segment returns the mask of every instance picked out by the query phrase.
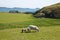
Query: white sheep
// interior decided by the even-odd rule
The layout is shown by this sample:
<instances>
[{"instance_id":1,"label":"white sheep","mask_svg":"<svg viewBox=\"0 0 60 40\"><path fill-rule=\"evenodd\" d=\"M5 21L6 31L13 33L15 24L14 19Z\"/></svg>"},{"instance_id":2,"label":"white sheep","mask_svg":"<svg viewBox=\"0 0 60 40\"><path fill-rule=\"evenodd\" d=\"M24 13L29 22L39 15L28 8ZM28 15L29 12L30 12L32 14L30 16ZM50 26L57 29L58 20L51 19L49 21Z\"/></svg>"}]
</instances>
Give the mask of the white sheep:
<instances>
[{"instance_id":1,"label":"white sheep","mask_svg":"<svg viewBox=\"0 0 60 40\"><path fill-rule=\"evenodd\" d=\"M39 31L39 28L37 26L33 25L29 25L27 29L29 31L33 30L38 31Z\"/></svg>"}]
</instances>

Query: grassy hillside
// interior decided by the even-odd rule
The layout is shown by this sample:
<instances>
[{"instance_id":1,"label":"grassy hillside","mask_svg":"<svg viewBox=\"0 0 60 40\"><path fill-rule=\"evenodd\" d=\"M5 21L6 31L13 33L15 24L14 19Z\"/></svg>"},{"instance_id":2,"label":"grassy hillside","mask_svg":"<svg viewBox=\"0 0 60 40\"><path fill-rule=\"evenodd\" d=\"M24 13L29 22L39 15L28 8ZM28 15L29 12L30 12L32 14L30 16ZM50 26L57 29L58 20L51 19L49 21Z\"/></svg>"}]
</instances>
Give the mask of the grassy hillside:
<instances>
[{"instance_id":1,"label":"grassy hillside","mask_svg":"<svg viewBox=\"0 0 60 40\"><path fill-rule=\"evenodd\" d=\"M0 30L0 40L60 40L60 26L52 26L50 27L40 27L40 31L38 32L25 33L21 33L21 28L16 28L10 29Z\"/></svg>"},{"instance_id":2,"label":"grassy hillside","mask_svg":"<svg viewBox=\"0 0 60 40\"><path fill-rule=\"evenodd\" d=\"M30 14L14 14L4 13L0 13L0 29L11 28L17 28L26 27L31 24L39 26L55 26L60 25L60 19L56 19L44 18L35 18Z\"/></svg>"},{"instance_id":3,"label":"grassy hillside","mask_svg":"<svg viewBox=\"0 0 60 40\"><path fill-rule=\"evenodd\" d=\"M44 7L36 12L35 14L37 14L34 16L38 17L42 17L41 16L45 17L56 18L60 18L60 3L58 3L48 6ZM42 12L42 16L41 14Z\"/></svg>"},{"instance_id":4,"label":"grassy hillside","mask_svg":"<svg viewBox=\"0 0 60 40\"><path fill-rule=\"evenodd\" d=\"M56 19L46 18L35 18L30 14L18 14L14 13L16 14L10 13L12 14L8 13L0 13L0 40L60 40L60 19ZM35 32L33 31L30 33L21 33L21 32L22 27L26 27L31 24L36 25L39 27L39 32Z\"/></svg>"}]
</instances>

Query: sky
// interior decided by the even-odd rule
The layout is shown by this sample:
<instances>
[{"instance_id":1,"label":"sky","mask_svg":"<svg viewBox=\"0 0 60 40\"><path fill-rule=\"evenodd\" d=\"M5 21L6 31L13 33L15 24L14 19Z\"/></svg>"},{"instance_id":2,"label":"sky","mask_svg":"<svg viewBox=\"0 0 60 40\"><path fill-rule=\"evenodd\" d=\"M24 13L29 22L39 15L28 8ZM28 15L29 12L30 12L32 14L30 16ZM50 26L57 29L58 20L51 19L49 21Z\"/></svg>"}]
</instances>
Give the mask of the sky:
<instances>
[{"instance_id":1,"label":"sky","mask_svg":"<svg viewBox=\"0 0 60 40\"><path fill-rule=\"evenodd\" d=\"M0 0L0 7L7 7L11 8L15 7L24 8L40 8L54 4L59 3L60 3L60 0Z\"/></svg>"}]
</instances>

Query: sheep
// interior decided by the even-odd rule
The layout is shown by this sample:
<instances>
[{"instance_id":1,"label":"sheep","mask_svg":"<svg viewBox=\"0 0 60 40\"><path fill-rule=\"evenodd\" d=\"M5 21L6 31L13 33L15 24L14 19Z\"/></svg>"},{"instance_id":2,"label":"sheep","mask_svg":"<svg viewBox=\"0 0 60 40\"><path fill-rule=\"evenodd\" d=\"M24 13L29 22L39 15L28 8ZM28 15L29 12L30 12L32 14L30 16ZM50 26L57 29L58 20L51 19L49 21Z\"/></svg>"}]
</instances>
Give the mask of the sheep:
<instances>
[{"instance_id":1,"label":"sheep","mask_svg":"<svg viewBox=\"0 0 60 40\"><path fill-rule=\"evenodd\" d=\"M26 28L22 28L22 32L21 30L22 34L23 32L27 33L31 32L31 30L39 31L39 28L37 26L33 25L30 25Z\"/></svg>"},{"instance_id":2,"label":"sheep","mask_svg":"<svg viewBox=\"0 0 60 40\"><path fill-rule=\"evenodd\" d=\"M22 33L27 31L27 29L26 28L22 28Z\"/></svg>"},{"instance_id":3,"label":"sheep","mask_svg":"<svg viewBox=\"0 0 60 40\"><path fill-rule=\"evenodd\" d=\"M27 29L29 31L33 30L38 31L39 31L39 28L37 26L33 25L29 25Z\"/></svg>"}]
</instances>

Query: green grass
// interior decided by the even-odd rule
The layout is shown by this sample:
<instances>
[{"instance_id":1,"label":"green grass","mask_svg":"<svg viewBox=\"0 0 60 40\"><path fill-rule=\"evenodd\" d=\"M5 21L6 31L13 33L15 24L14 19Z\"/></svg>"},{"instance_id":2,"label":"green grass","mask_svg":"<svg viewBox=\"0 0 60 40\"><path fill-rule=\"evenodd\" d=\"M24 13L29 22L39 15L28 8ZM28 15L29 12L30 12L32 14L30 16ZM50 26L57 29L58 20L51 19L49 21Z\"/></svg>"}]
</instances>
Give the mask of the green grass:
<instances>
[{"instance_id":1,"label":"green grass","mask_svg":"<svg viewBox=\"0 0 60 40\"><path fill-rule=\"evenodd\" d=\"M27 33L21 33L21 29L23 28L16 28L8 29L0 30L0 40L60 40L60 26L52 26L50 27L38 27L40 28L39 32L35 32Z\"/></svg>"},{"instance_id":2,"label":"green grass","mask_svg":"<svg viewBox=\"0 0 60 40\"><path fill-rule=\"evenodd\" d=\"M56 19L46 18L35 18L31 15L33 14L18 14L14 13L16 14L12 13L0 13L0 29L4 29L13 28L19 28L26 27L31 24L39 26L59 26L60 24L60 19Z\"/></svg>"},{"instance_id":3,"label":"green grass","mask_svg":"<svg viewBox=\"0 0 60 40\"><path fill-rule=\"evenodd\" d=\"M8 23L19 22L24 21L28 21L32 19L30 15L22 14L18 14L14 13L16 14L10 13L0 13L0 23Z\"/></svg>"},{"instance_id":4,"label":"green grass","mask_svg":"<svg viewBox=\"0 0 60 40\"><path fill-rule=\"evenodd\" d=\"M14 13L16 14L12 13L0 13L0 40L60 40L60 19L56 19L46 18L35 18L30 14L18 14ZM24 27L29 27L27 26L31 24L36 25L39 27L39 32L23 33L21 33L21 29Z\"/></svg>"}]
</instances>

